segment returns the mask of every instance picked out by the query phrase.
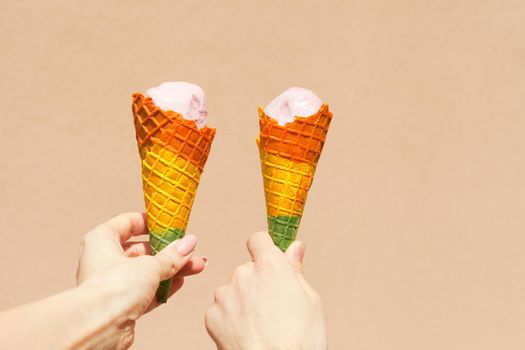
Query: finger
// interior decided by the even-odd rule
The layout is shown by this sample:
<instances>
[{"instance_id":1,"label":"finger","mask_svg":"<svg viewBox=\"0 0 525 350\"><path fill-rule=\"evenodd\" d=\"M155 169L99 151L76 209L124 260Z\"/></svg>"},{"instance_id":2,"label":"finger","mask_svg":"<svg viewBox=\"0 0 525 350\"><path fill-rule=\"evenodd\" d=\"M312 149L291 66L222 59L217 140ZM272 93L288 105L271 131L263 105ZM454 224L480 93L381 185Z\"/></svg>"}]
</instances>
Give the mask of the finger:
<instances>
[{"instance_id":1,"label":"finger","mask_svg":"<svg viewBox=\"0 0 525 350\"><path fill-rule=\"evenodd\" d=\"M168 299L183 287L184 283L184 279L183 277L179 278L175 277L172 282L170 289L168 293ZM165 304L159 302L155 296L153 300L146 310L145 313L147 313L151 311L159 306Z\"/></svg>"},{"instance_id":2,"label":"finger","mask_svg":"<svg viewBox=\"0 0 525 350\"><path fill-rule=\"evenodd\" d=\"M94 254L97 256L103 256L109 259L116 257L114 256L122 255L124 251L121 244L125 240L133 235L139 235L147 232L147 228L145 215L141 213L126 213L118 216L98 226L94 229L86 234L83 239L84 253L88 254Z\"/></svg>"},{"instance_id":3,"label":"finger","mask_svg":"<svg viewBox=\"0 0 525 350\"><path fill-rule=\"evenodd\" d=\"M205 257L192 257L188 262L177 274L177 276L188 276L197 274L203 271L207 265L208 259ZM144 242L131 242L127 243L123 246L126 256L131 257L135 257L145 255L151 255L151 249L149 241Z\"/></svg>"},{"instance_id":4,"label":"finger","mask_svg":"<svg viewBox=\"0 0 525 350\"><path fill-rule=\"evenodd\" d=\"M146 215L143 213L132 212L134 213L129 213L121 214L98 226L95 230L100 231L111 236L116 238L121 243L123 243L133 236L145 234L148 232L147 226Z\"/></svg>"},{"instance_id":5,"label":"finger","mask_svg":"<svg viewBox=\"0 0 525 350\"><path fill-rule=\"evenodd\" d=\"M220 332L224 329L226 322L223 322L225 318L221 309L219 305L213 304L207 311L205 315L205 324L207 332L216 344L221 344L221 340L219 338L218 334L227 334L229 333Z\"/></svg>"},{"instance_id":6,"label":"finger","mask_svg":"<svg viewBox=\"0 0 525 350\"><path fill-rule=\"evenodd\" d=\"M174 278L171 285L170 290L168 294L168 298L175 294L178 291L183 287L185 281L186 280L182 277L178 278Z\"/></svg>"},{"instance_id":7,"label":"finger","mask_svg":"<svg viewBox=\"0 0 525 350\"><path fill-rule=\"evenodd\" d=\"M253 234L247 242L247 247L250 254L253 260L255 261L261 258L263 255L271 253L272 254L279 253L278 249L273 243L271 238L267 232L262 231Z\"/></svg>"},{"instance_id":8,"label":"finger","mask_svg":"<svg viewBox=\"0 0 525 350\"><path fill-rule=\"evenodd\" d=\"M181 289L184 283L184 277L192 275L197 274L203 271L205 267L207 262L207 258L203 257L192 257L188 263L174 276L168 295L168 298L174 294ZM155 298L147 309L146 313L154 309L162 304Z\"/></svg>"},{"instance_id":9,"label":"finger","mask_svg":"<svg viewBox=\"0 0 525 350\"><path fill-rule=\"evenodd\" d=\"M285 253L285 255L293 269L296 273L296 275L301 284L307 293L311 296L315 295L316 293L308 283L304 275L303 264L302 265L305 252L305 244L299 241L294 241L288 248Z\"/></svg>"},{"instance_id":10,"label":"finger","mask_svg":"<svg viewBox=\"0 0 525 350\"><path fill-rule=\"evenodd\" d=\"M294 241L288 248L285 253L285 255L293 269L297 274L303 275L303 267L302 263L305 251L305 247L303 243L299 241Z\"/></svg>"},{"instance_id":11,"label":"finger","mask_svg":"<svg viewBox=\"0 0 525 350\"><path fill-rule=\"evenodd\" d=\"M245 283L247 277L253 273L254 267L254 262L250 261L240 265L234 269L230 275L229 282Z\"/></svg>"},{"instance_id":12,"label":"finger","mask_svg":"<svg viewBox=\"0 0 525 350\"><path fill-rule=\"evenodd\" d=\"M151 251L150 242L148 241L143 241L139 242L128 242L122 245L126 256L130 257L134 257L144 255L151 255Z\"/></svg>"},{"instance_id":13,"label":"finger","mask_svg":"<svg viewBox=\"0 0 525 350\"><path fill-rule=\"evenodd\" d=\"M228 285L223 285L216 290L214 294L214 303L219 304L223 304L226 299L227 295L230 293L230 289Z\"/></svg>"},{"instance_id":14,"label":"finger","mask_svg":"<svg viewBox=\"0 0 525 350\"><path fill-rule=\"evenodd\" d=\"M194 275L199 273L203 271L206 267L208 259L204 257L192 257L184 267L177 273L175 277L182 277Z\"/></svg>"},{"instance_id":15,"label":"finger","mask_svg":"<svg viewBox=\"0 0 525 350\"><path fill-rule=\"evenodd\" d=\"M199 273L203 271L206 265L207 259L203 257L192 257L188 263L174 276L170 289L168 293L168 298L174 294L181 289L184 284L184 277L192 275ZM149 312L154 309L163 304L164 303L159 303L156 297L152 302L148 308L145 313ZM187 267L191 266L191 268Z\"/></svg>"},{"instance_id":16,"label":"finger","mask_svg":"<svg viewBox=\"0 0 525 350\"><path fill-rule=\"evenodd\" d=\"M171 243L154 256L160 267L160 276L161 280L165 280L171 278L183 268L190 260L197 242L197 238L192 235L188 235Z\"/></svg>"}]
</instances>

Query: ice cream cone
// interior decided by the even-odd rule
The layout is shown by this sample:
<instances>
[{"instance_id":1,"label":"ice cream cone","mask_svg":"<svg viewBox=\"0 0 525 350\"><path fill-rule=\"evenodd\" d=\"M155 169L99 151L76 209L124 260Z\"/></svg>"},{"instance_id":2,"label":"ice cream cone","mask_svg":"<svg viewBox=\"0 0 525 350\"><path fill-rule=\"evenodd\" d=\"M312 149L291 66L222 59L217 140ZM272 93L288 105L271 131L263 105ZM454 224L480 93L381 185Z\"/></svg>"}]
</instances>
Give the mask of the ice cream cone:
<instances>
[{"instance_id":1,"label":"ice cream cone","mask_svg":"<svg viewBox=\"0 0 525 350\"><path fill-rule=\"evenodd\" d=\"M150 97L137 93L132 96L132 104L138 147L142 162L142 178L151 249L153 254L157 253L171 242L184 236L201 174L207 159L216 130L208 127L198 129L194 121L185 119L179 114L173 111L165 111L157 107ZM157 292L157 297L160 302L166 302L172 280L162 281Z\"/></svg>"},{"instance_id":2,"label":"ice cream cone","mask_svg":"<svg viewBox=\"0 0 525 350\"><path fill-rule=\"evenodd\" d=\"M295 239L303 212L308 192L312 183L318 161L325 141L332 115L327 105L323 104L316 113L307 117L295 117L294 121L281 126L260 108L259 112L260 120L260 135L257 142L259 148L264 187L269 232L275 244L284 252Z\"/></svg>"}]
</instances>

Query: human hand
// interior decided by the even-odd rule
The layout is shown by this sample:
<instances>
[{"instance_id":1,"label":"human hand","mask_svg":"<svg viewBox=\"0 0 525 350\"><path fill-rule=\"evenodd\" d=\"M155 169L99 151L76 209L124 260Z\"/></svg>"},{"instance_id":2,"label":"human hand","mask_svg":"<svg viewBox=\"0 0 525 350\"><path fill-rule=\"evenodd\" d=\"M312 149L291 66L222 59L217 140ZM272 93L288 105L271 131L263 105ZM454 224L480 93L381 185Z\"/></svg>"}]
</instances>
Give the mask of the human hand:
<instances>
[{"instance_id":1,"label":"human hand","mask_svg":"<svg viewBox=\"0 0 525 350\"><path fill-rule=\"evenodd\" d=\"M174 277L169 295L171 296L183 286L185 276L194 275L204 270L206 262L205 258L192 256L197 240L195 236L189 235L172 243L153 257L151 254L148 241L128 242L131 237L147 234L146 218L144 214L138 213L127 213L118 216L100 225L85 235L81 245L81 253L77 273L77 286L85 290L103 290L105 294L110 296L119 303L115 307L115 313L124 312L119 317L119 334L113 336L114 342L108 342L107 348L126 348L132 345L135 321L141 316L159 305L155 297L156 290L162 280Z\"/></svg>"},{"instance_id":2,"label":"human hand","mask_svg":"<svg viewBox=\"0 0 525 350\"><path fill-rule=\"evenodd\" d=\"M269 235L265 232L258 232L249 239L247 246L253 261L239 266L232 274L230 282L216 291L214 304L208 310L205 321L208 332L220 349L236 350L245 349L255 350L260 349L299 349L318 350L327 348L327 340L323 314L319 296L309 285L303 276L302 261L304 254L304 244L295 241L284 254L275 247Z\"/></svg>"}]
</instances>

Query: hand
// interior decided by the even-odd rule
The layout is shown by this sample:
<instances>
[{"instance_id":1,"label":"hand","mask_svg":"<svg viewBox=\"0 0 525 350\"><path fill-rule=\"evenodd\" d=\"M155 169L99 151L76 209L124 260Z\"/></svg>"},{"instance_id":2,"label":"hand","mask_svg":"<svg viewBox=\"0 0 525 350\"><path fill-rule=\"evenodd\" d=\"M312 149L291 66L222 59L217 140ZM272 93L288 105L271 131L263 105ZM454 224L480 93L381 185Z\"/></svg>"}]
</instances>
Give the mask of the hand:
<instances>
[{"instance_id":1,"label":"hand","mask_svg":"<svg viewBox=\"0 0 525 350\"><path fill-rule=\"evenodd\" d=\"M304 244L295 241L284 254L276 248L267 232L260 232L253 235L248 242L248 249L253 261L240 266L234 271L228 284L219 288L215 294L215 302L207 312L205 321L208 332L220 349L236 350L245 349L255 350L260 349L304 349L319 350L327 348L326 333L320 298L305 280L302 268L302 261L304 254Z\"/></svg>"},{"instance_id":2,"label":"hand","mask_svg":"<svg viewBox=\"0 0 525 350\"><path fill-rule=\"evenodd\" d=\"M120 215L97 227L85 236L81 245L81 254L77 272L77 287L86 290L102 290L108 295L114 296L118 303L115 314L124 310L124 315L119 317L121 325L116 325L120 333L112 337L116 341L103 344L109 348L126 348L132 345L135 321L141 316L159 305L156 299L155 294L160 281L174 277L170 292L170 296L180 289L184 282L184 277L199 273L205 268L206 260L201 257L193 257L193 251L197 241L195 236L189 235L172 243L153 257L151 254L148 241L128 242L131 237L147 234L146 215L138 213L130 213Z\"/></svg>"}]
</instances>

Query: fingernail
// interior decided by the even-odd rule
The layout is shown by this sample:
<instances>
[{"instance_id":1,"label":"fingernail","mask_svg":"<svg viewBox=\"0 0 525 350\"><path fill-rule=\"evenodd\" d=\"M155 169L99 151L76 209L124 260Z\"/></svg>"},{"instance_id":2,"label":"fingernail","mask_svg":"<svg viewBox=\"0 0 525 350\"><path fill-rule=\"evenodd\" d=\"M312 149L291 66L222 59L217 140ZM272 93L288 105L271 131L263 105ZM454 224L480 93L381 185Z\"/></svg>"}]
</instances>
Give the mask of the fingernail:
<instances>
[{"instance_id":1,"label":"fingernail","mask_svg":"<svg viewBox=\"0 0 525 350\"><path fill-rule=\"evenodd\" d=\"M188 235L178 240L174 243L174 247L176 251L180 254L184 256L188 255L195 247L197 242L197 238L192 235Z\"/></svg>"},{"instance_id":2,"label":"fingernail","mask_svg":"<svg viewBox=\"0 0 525 350\"><path fill-rule=\"evenodd\" d=\"M202 257L203 263L204 261L204 263L205 268L208 264L208 258L206 257Z\"/></svg>"},{"instance_id":3,"label":"fingernail","mask_svg":"<svg viewBox=\"0 0 525 350\"><path fill-rule=\"evenodd\" d=\"M294 254L298 260L302 262L305 252L305 246L302 242L298 242L294 250Z\"/></svg>"}]
</instances>

